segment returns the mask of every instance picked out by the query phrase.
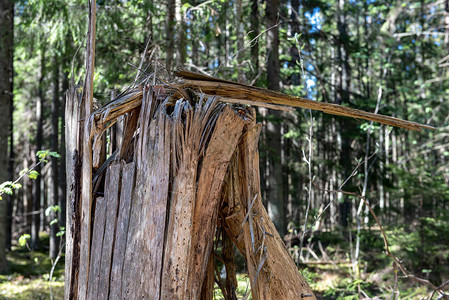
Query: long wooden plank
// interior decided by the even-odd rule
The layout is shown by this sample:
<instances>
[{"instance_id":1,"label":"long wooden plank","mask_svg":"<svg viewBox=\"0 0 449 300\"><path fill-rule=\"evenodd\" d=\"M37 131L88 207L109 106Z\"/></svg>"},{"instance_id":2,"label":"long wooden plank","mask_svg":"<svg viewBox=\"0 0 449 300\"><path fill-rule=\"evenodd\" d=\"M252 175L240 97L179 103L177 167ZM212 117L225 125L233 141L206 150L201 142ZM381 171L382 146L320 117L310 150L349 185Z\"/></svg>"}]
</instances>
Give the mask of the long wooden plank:
<instances>
[{"instance_id":1,"label":"long wooden plank","mask_svg":"<svg viewBox=\"0 0 449 300\"><path fill-rule=\"evenodd\" d=\"M99 278L100 276L100 266L101 262L102 246L104 234L106 215L106 201L104 197L100 197L96 199L95 215L93 232L92 247L92 252L90 256L90 265L89 267L91 271L87 293L87 299L97 299ZM107 173L107 181L109 175Z\"/></svg>"},{"instance_id":2,"label":"long wooden plank","mask_svg":"<svg viewBox=\"0 0 449 300\"><path fill-rule=\"evenodd\" d=\"M109 298L112 299L122 299L121 287L123 264L124 261L127 243L127 236L128 230L130 209L131 205L134 187L135 163L131 162L123 167L120 200L115 238L111 276Z\"/></svg>"},{"instance_id":3,"label":"long wooden plank","mask_svg":"<svg viewBox=\"0 0 449 300\"><path fill-rule=\"evenodd\" d=\"M99 282L97 297L97 299L108 299L110 273L112 261L112 255L117 217L117 213L121 170L121 163L112 164L108 169L107 176L108 179L105 183L106 214L106 219L101 254L101 258Z\"/></svg>"}]
</instances>

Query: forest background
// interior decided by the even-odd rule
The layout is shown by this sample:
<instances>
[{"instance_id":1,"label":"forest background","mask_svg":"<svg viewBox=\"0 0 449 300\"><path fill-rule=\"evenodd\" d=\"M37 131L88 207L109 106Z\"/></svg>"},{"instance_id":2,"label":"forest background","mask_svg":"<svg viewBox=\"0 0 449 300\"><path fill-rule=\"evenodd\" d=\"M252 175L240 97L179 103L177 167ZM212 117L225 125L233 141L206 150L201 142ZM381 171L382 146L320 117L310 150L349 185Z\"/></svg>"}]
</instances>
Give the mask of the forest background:
<instances>
[{"instance_id":1,"label":"forest background","mask_svg":"<svg viewBox=\"0 0 449 300\"><path fill-rule=\"evenodd\" d=\"M406 279L395 279L397 268L386 254L380 228L358 195L365 197L381 221L392 252L412 274L428 280L436 286L449 281L449 103L447 99L449 56L449 0L422 1L344 0L321 1L235 0L98 1L97 8L96 67L94 89L97 106L103 105L133 81L138 70L172 81L174 69L181 68L325 102L339 104L435 126L436 130L416 132L299 109L291 112L258 109L258 119L263 125L260 146L262 198L287 247L318 295L328 298L387 296L400 293L401 297L422 297L432 292L431 286ZM34 168L40 176L24 176L21 181L22 187L0 201L0 272L8 274L0 276L0 298L40 297L48 292L46 280L53 279L55 291L62 288L63 259L59 260L54 274L49 278L52 262L63 254L61 239L65 222L64 104L66 91L71 82L80 83L84 75L84 48L87 29L87 2L75 0L42 0L20 1L5 0L0 4L0 182L19 178L21 170ZM49 163L40 163L36 152L43 149L58 152L62 158L51 157Z\"/></svg>"}]
</instances>

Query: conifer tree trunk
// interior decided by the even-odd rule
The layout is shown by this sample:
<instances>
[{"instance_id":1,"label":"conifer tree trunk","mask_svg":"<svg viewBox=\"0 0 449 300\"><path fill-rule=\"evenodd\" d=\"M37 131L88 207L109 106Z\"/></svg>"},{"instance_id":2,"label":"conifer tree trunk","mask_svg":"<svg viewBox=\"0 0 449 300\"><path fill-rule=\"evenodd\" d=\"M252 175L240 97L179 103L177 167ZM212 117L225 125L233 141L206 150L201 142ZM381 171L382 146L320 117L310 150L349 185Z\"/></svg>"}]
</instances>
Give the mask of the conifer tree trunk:
<instances>
[{"instance_id":1,"label":"conifer tree trunk","mask_svg":"<svg viewBox=\"0 0 449 300\"><path fill-rule=\"evenodd\" d=\"M40 164L34 169L40 174L33 182L32 219L31 230L31 248L35 250L39 248L39 237L41 209L41 190L42 168ZM43 136L43 116L44 94L44 79L46 70L45 65L45 54L46 48L44 42L43 43L40 50L41 60L41 65L38 90L38 95L36 105L36 118L37 122L36 141L36 151L42 150ZM38 161L37 157L34 158Z\"/></svg>"},{"instance_id":2,"label":"conifer tree trunk","mask_svg":"<svg viewBox=\"0 0 449 300\"><path fill-rule=\"evenodd\" d=\"M63 59L63 64L62 64L64 72L63 71L62 89L62 93L60 109L59 113L60 115L61 128L60 132L59 153L61 155L60 159L59 184L59 206L61 210L60 214L59 223L61 227L66 227L66 193L67 189L66 174L65 131L65 126L66 122L65 117L65 110L66 96L68 92L69 88L69 71L68 71L70 63L69 59L66 58L70 56L64 56ZM68 37L66 37L65 46L67 50L67 53L71 53L71 45Z\"/></svg>"},{"instance_id":3,"label":"conifer tree trunk","mask_svg":"<svg viewBox=\"0 0 449 300\"><path fill-rule=\"evenodd\" d=\"M344 11L345 0L338 0L337 5L337 24L338 34L337 55L339 67L337 77L337 90L335 102L338 104L348 103L349 99L350 79L351 79L350 72L349 58L346 49L347 39L349 38L347 32L345 10ZM339 131L338 133L341 143L339 162L343 168L342 181L349 177L352 169L351 164L351 152L348 121L350 120L339 118ZM343 200L339 204L340 225L345 228L348 224L348 221L351 217L351 205L347 196L343 196ZM348 184L351 184L352 180L348 180Z\"/></svg>"},{"instance_id":4,"label":"conifer tree trunk","mask_svg":"<svg viewBox=\"0 0 449 300\"><path fill-rule=\"evenodd\" d=\"M51 150L58 152L58 137L59 129L58 131L59 111L59 62L55 56L53 64L53 96L51 106L51 125L52 123L51 132ZM49 191L49 202L54 207L59 205L59 172L58 159L55 157L51 157L51 179ZM58 225L59 221L50 225L50 247L49 254L50 258L56 258L59 251L59 238L55 235L59 230ZM50 215L50 221L54 220L59 218L59 214L53 211Z\"/></svg>"},{"instance_id":5,"label":"conifer tree trunk","mask_svg":"<svg viewBox=\"0 0 449 300\"><path fill-rule=\"evenodd\" d=\"M167 0L167 8L168 14L167 12L166 27L166 39L167 43L166 52L166 68L170 75L171 74L173 66L174 60L174 45L175 35L174 37L175 29L174 31L175 25L176 0Z\"/></svg>"},{"instance_id":6,"label":"conifer tree trunk","mask_svg":"<svg viewBox=\"0 0 449 300\"><path fill-rule=\"evenodd\" d=\"M283 198L283 187L281 159L282 154L281 127L280 121L281 117L281 113L277 110L272 112L274 121L269 122L267 128L267 144L269 148L269 165L267 201L267 205L269 214L282 237L284 233ZM267 51L268 55L267 68L267 73L268 89L276 91L280 91L280 73L279 50L279 31L278 26L274 26L278 23L279 0L268 0L266 3L266 10L267 28L273 27L267 33Z\"/></svg>"},{"instance_id":7,"label":"conifer tree trunk","mask_svg":"<svg viewBox=\"0 0 449 300\"><path fill-rule=\"evenodd\" d=\"M183 9L184 0L176 0L176 23L179 26L178 31L179 38L177 41L177 47L176 45L177 53L177 62L178 66L183 67L186 62L187 56L187 42L186 44L187 38L186 39L187 31L187 27L184 14Z\"/></svg>"},{"instance_id":8,"label":"conifer tree trunk","mask_svg":"<svg viewBox=\"0 0 449 300\"><path fill-rule=\"evenodd\" d=\"M9 176L8 171L9 167L8 140L10 136L12 117L13 93L13 30L14 8L14 1L7 0L0 2L0 76L0 157L0 184L8 180ZM10 231L10 219L9 212L11 211L7 206L12 204L3 196L3 200L0 200L0 273L4 273L7 269L7 264L5 250L8 243L8 231Z\"/></svg>"},{"instance_id":9,"label":"conifer tree trunk","mask_svg":"<svg viewBox=\"0 0 449 300\"><path fill-rule=\"evenodd\" d=\"M260 31L259 26L259 5L258 0L251 0L251 5L250 26L251 30L248 34L251 41L258 37ZM254 41L251 48L251 62L254 69L254 76L258 76L257 75L259 71L259 45L258 41Z\"/></svg>"}]
</instances>

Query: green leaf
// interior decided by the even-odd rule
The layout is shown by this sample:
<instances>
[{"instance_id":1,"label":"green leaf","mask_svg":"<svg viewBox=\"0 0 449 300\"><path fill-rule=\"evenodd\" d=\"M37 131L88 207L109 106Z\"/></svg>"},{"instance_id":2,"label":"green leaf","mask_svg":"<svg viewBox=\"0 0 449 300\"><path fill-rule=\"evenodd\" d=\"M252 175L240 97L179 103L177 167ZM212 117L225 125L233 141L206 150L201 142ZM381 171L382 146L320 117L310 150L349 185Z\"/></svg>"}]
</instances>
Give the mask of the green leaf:
<instances>
[{"instance_id":1,"label":"green leaf","mask_svg":"<svg viewBox=\"0 0 449 300\"><path fill-rule=\"evenodd\" d=\"M49 224L50 226L56 224L58 221L58 219L54 219L51 221L50 222Z\"/></svg>"},{"instance_id":2,"label":"green leaf","mask_svg":"<svg viewBox=\"0 0 449 300\"><path fill-rule=\"evenodd\" d=\"M51 212L55 212L56 213L61 211L60 207L57 205L52 205L54 206L49 206L45 211L45 215L48 216L49 216Z\"/></svg>"},{"instance_id":3,"label":"green leaf","mask_svg":"<svg viewBox=\"0 0 449 300\"><path fill-rule=\"evenodd\" d=\"M32 179L38 179L36 178L40 175L39 174L37 171L33 170L31 170L28 175L29 178Z\"/></svg>"},{"instance_id":4,"label":"green leaf","mask_svg":"<svg viewBox=\"0 0 449 300\"><path fill-rule=\"evenodd\" d=\"M52 151L48 153L48 156L58 158L62 157L61 156L60 154L54 151Z\"/></svg>"},{"instance_id":5,"label":"green leaf","mask_svg":"<svg viewBox=\"0 0 449 300\"><path fill-rule=\"evenodd\" d=\"M25 234L21 235L18 241L19 246L24 247L26 245L27 241L27 240L31 238L30 234Z\"/></svg>"},{"instance_id":6,"label":"green leaf","mask_svg":"<svg viewBox=\"0 0 449 300\"><path fill-rule=\"evenodd\" d=\"M36 152L36 156L38 157L40 161L47 162L47 160L46 159L50 152L49 150L40 150Z\"/></svg>"}]
</instances>

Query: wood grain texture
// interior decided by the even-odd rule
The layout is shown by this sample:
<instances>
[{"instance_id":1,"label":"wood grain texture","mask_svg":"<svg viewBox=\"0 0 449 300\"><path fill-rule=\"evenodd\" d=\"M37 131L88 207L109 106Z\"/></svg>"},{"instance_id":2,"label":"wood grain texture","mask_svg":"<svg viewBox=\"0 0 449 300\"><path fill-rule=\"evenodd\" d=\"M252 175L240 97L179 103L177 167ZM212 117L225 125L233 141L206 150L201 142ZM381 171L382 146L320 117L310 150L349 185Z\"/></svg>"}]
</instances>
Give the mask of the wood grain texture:
<instances>
[{"instance_id":1,"label":"wood grain texture","mask_svg":"<svg viewBox=\"0 0 449 300\"><path fill-rule=\"evenodd\" d=\"M434 129L434 127L427 125L409 121L402 120L397 118L367 112L340 105L315 101L304 98L289 95L261 88L224 80L188 71L183 70L177 72L177 76L185 79L177 85L180 89L189 88L196 88L207 94L216 95L229 98L253 101L254 105L258 104L255 102L260 102L278 105L284 105L321 111L328 114L350 117L368 120L392 126L400 127L412 130L420 131L424 128L429 129Z\"/></svg>"},{"instance_id":2,"label":"wood grain texture","mask_svg":"<svg viewBox=\"0 0 449 300\"><path fill-rule=\"evenodd\" d=\"M91 241L91 219L92 197L92 154L91 127L90 116L92 111L93 101L93 92L95 56L95 45L96 1L89 0L89 19L86 50L86 75L84 83L84 103L85 107L84 116L84 125L82 149L82 162L81 207L81 228L80 257L79 261L80 269L78 279L78 297L83 300L86 299L87 288L89 277L90 245Z\"/></svg>"},{"instance_id":3,"label":"wood grain texture","mask_svg":"<svg viewBox=\"0 0 449 300\"><path fill-rule=\"evenodd\" d=\"M123 266L127 244L127 239L129 220L130 211L132 200L134 187L135 167L135 163L131 162L123 167L120 200L116 230L112 264L109 293L109 299L121 299L122 294L121 291L121 284L123 279L122 274Z\"/></svg>"},{"instance_id":4,"label":"wood grain texture","mask_svg":"<svg viewBox=\"0 0 449 300\"><path fill-rule=\"evenodd\" d=\"M104 197L100 197L96 199L96 205L95 209L94 222L92 242L92 252L90 256L90 263L89 267L91 271L87 293L87 299L97 299L98 290L100 274L100 269L102 250L102 246L104 234L105 227L106 213L106 201ZM106 180L110 179L108 174Z\"/></svg>"},{"instance_id":5,"label":"wood grain texture","mask_svg":"<svg viewBox=\"0 0 449 300\"><path fill-rule=\"evenodd\" d=\"M182 139L182 146L175 150L181 152L178 161L179 165L173 179L173 183L170 196L170 205L169 218L166 233L167 233L162 275L161 290L161 299L182 299L187 288L189 260L188 256L191 245L192 220L195 201L196 183L196 175L198 164L198 150L200 141L199 130L200 123L188 122L183 129L182 126L181 111L175 118L174 128L180 128L180 132L175 131L173 135ZM190 120L195 119L194 110L190 107L185 107L184 112Z\"/></svg>"},{"instance_id":6,"label":"wood grain texture","mask_svg":"<svg viewBox=\"0 0 449 300\"><path fill-rule=\"evenodd\" d=\"M153 94L149 93L144 97L139 124L141 131L136 143L135 158L137 168L135 189L133 193L133 199L130 213L129 228L127 235L127 245L122 274L121 299L133 299L137 298L150 299L158 299L160 292L160 283L164 242L165 224L168 194L170 161L170 147L171 121L162 110L156 113L156 118L148 117L154 114Z\"/></svg>"},{"instance_id":7,"label":"wood grain texture","mask_svg":"<svg viewBox=\"0 0 449 300\"><path fill-rule=\"evenodd\" d=\"M245 124L244 120L230 108L227 105L218 118L206 150L199 172L199 177L197 182L196 195L193 214L193 224L191 238L191 247L189 256L190 260L188 272L189 276L187 294L190 299L197 299L200 294L200 289L205 277L206 273L207 264L212 247L216 227L220 196L224 178L230 160L242 135L242 131Z\"/></svg>"},{"instance_id":8,"label":"wood grain texture","mask_svg":"<svg viewBox=\"0 0 449 300\"><path fill-rule=\"evenodd\" d=\"M205 273L205 277L202 283L201 294L196 299L207 300L212 300L214 299L214 295L215 273L215 261L213 256L212 253L208 255L209 257L206 270ZM196 298L189 298L191 299L195 299Z\"/></svg>"},{"instance_id":9,"label":"wood grain texture","mask_svg":"<svg viewBox=\"0 0 449 300\"><path fill-rule=\"evenodd\" d=\"M76 225L79 224L79 219L77 219L79 207L77 201L79 201L81 187L79 183L80 179L77 173L77 167L80 161L79 152L80 147L79 142L79 126L78 121L80 118L80 95L78 94L75 86L71 86L66 95L66 101L65 114L66 118L65 129L66 161L67 195L66 193L66 241L65 262L65 299L71 299L76 298L78 269L79 249L78 241L76 239Z\"/></svg>"},{"instance_id":10,"label":"wood grain texture","mask_svg":"<svg viewBox=\"0 0 449 300\"><path fill-rule=\"evenodd\" d=\"M115 163L109 167L107 172L105 186L106 219L101 254L101 262L99 270L99 278L97 299L108 299L109 286L111 266L112 264L112 254L114 242L117 217L118 202L120 185L121 165L120 163ZM92 249L93 251L97 249Z\"/></svg>"},{"instance_id":11,"label":"wood grain texture","mask_svg":"<svg viewBox=\"0 0 449 300\"><path fill-rule=\"evenodd\" d=\"M224 201L229 201L224 205L225 223L225 228L241 252L245 255L250 277L253 299L302 299L301 295L311 295L306 299L316 299L312 291L300 274L296 266L288 253L282 240L269 217L261 201L259 171L259 163L257 145L259 130L250 130L255 127L255 123L247 126L247 131L239 144L239 148L230 167L226 182ZM235 199L239 199L240 203L235 203ZM243 225L243 234L240 233ZM237 193L241 195L235 197Z\"/></svg>"}]
</instances>

